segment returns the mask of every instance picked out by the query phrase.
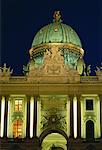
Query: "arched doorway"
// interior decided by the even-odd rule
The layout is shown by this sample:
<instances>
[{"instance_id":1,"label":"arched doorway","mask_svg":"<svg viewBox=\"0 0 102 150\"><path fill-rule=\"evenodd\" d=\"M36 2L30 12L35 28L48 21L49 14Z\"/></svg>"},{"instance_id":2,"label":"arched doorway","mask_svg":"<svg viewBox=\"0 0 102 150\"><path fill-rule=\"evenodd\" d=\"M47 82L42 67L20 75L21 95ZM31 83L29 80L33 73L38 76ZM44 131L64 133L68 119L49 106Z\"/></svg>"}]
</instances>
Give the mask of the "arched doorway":
<instances>
[{"instance_id":1,"label":"arched doorway","mask_svg":"<svg viewBox=\"0 0 102 150\"><path fill-rule=\"evenodd\" d=\"M42 150L67 150L68 149L67 144L68 146L68 138L65 132L60 130L49 130L51 131L46 130L44 131L43 132L40 136L39 138L41 147L42 147Z\"/></svg>"},{"instance_id":2,"label":"arched doorway","mask_svg":"<svg viewBox=\"0 0 102 150\"><path fill-rule=\"evenodd\" d=\"M94 122L90 120L89 119L86 123L86 139L89 140L93 140L94 138Z\"/></svg>"}]
</instances>

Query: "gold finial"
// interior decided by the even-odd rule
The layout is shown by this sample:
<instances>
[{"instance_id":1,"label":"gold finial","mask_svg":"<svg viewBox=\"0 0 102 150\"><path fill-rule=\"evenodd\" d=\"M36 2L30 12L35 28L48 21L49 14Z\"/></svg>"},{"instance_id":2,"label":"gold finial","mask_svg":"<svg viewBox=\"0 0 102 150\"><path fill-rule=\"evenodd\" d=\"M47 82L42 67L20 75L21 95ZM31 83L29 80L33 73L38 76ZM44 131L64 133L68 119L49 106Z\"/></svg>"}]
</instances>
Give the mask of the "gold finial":
<instances>
[{"instance_id":1,"label":"gold finial","mask_svg":"<svg viewBox=\"0 0 102 150\"><path fill-rule=\"evenodd\" d=\"M53 17L55 22L56 21L60 21L61 20L61 16L60 11L55 11Z\"/></svg>"}]
</instances>

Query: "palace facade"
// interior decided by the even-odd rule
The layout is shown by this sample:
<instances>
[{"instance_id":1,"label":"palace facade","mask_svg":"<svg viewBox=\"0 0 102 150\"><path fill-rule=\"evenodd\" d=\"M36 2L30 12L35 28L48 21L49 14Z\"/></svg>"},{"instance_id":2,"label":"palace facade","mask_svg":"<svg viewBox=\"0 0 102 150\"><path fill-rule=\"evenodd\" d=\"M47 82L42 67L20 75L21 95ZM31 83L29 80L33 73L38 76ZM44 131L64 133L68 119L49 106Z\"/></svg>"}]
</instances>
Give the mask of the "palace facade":
<instances>
[{"instance_id":1,"label":"palace facade","mask_svg":"<svg viewBox=\"0 0 102 150\"><path fill-rule=\"evenodd\" d=\"M23 67L24 76L13 76L12 73L14 71L7 67L5 63L3 67L0 67L0 135L0 150L44 150L102 150L102 67L97 67L95 76L91 76L90 72L91 74L90 65L87 67L83 59L84 53L81 42L77 34L71 27L67 25L62 23L61 16L59 11L55 11L54 16L53 22L45 26L39 30L35 36L30 50L29 51L30 58L28 64Z\"/></svg>"}]
</instances>

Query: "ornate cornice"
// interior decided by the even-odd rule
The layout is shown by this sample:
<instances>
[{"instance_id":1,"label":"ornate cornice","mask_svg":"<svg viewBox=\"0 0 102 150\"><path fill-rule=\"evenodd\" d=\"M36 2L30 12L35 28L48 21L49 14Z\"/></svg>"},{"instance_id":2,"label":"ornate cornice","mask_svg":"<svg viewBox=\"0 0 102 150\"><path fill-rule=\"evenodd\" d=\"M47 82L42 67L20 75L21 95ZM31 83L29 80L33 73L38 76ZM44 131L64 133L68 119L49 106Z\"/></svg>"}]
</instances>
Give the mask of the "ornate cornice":
<instances>
[{"instance_id":1,"label":"ornate cornice","mask_svg":"<svg viewBox=\"0 0 102 150\"><path fill-rule=\"evenodd\" d=\"M34 95L43 95L48 94L52 95L52 93L55 94L65 95L72 94L102 94L102 83L96 83L92 84L88 83L89 84L83 83L84 84L80 83L69 84L53 83L43 83L45 84L37 83L28 83L22 84L24 83L19 83L17 84L13 83L11 84L0 84L0 95L5 95L3 96L7 95L12 94L17 94ZM61 78L60 80L62 80Z\"/></svg>"},{"instance_id":2,"label":"ornate cornice","mask_svg":"<svg viewBox=\"0 0 102 150\"><path fill-rule=\"evenodd\" d=\"M67 49L71 51L79 54L81 58L82 56L83 58L84 52L84 50L78 46L71 43L48 43L46 44L42 44L32 47L29 51L30 56L31 58L33 54L34 55L39 52L41 52L41 50L43 50L50 49L53 45L54 47L54 45L60 49Z\"/></svg>"}]
</instances>

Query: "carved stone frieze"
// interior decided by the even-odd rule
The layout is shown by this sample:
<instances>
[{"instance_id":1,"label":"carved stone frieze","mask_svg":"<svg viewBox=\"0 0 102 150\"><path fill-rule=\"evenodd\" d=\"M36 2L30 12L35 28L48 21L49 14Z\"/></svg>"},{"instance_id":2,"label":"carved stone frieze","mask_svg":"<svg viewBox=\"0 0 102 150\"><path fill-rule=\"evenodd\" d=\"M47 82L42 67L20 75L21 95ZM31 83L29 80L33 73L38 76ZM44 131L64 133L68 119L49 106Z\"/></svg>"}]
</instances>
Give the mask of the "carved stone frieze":
<instances>
[{"instance_id":1,"label":"carved stone frieze","mask_svg":"<svg viewBox=\"0 0 102 150\"><path fill-rule=\"evenodd\" d=\"M50 48L52 49L47 50L44 54L44 61L43 65L37 67L33 64L34 65L30 64L30 66L28 76L27 75L28 81L33 81L31 80L38 82L47 81L58 82L67 83L80 82L80 76L76 70L72 69L71 69L66 65L64 63L64 59L62 55L61 57L61 52L58 46L54 45ZM62 80L58 77L62 77L63 78ZM56 78L57 77L59 78Z\"/></svg>"},{"instance_id":2,"label":"carved stone frieze","mask_svg":"<svg viewBox=\"0 0 102 150\"><path fill-rule=\"evenodd\" d=\"M61 97L55 96L50 96L46 97L42 97L41 100L42 98L41 107L41 123L40 121L41 132L43 132L43 130L50 129L50 130L55 129L57 129L64 130L66 133L67 129L67 121L66 117L68 116L66 116L67 112L66 103L67 99L66 101L66 96L62 97L64 96ZM57 103L57 107L56 105Z\"/></svg>"},{"instance_id":3,"label":"carved stone frieze","mask_svg":"<svg viewBox=\"0 0 102 150\"><path fill-rule=\"evenodd\" d=\"M41 128L42 131L46 129L61 129L65 131L66 131L67 127L66 125L67 125L66 119L66 115L64 113L60 113L62 112L55 109L51 109L53 110L46 110L42 112L42 115Z\"/></svg>"}]
</instances>

